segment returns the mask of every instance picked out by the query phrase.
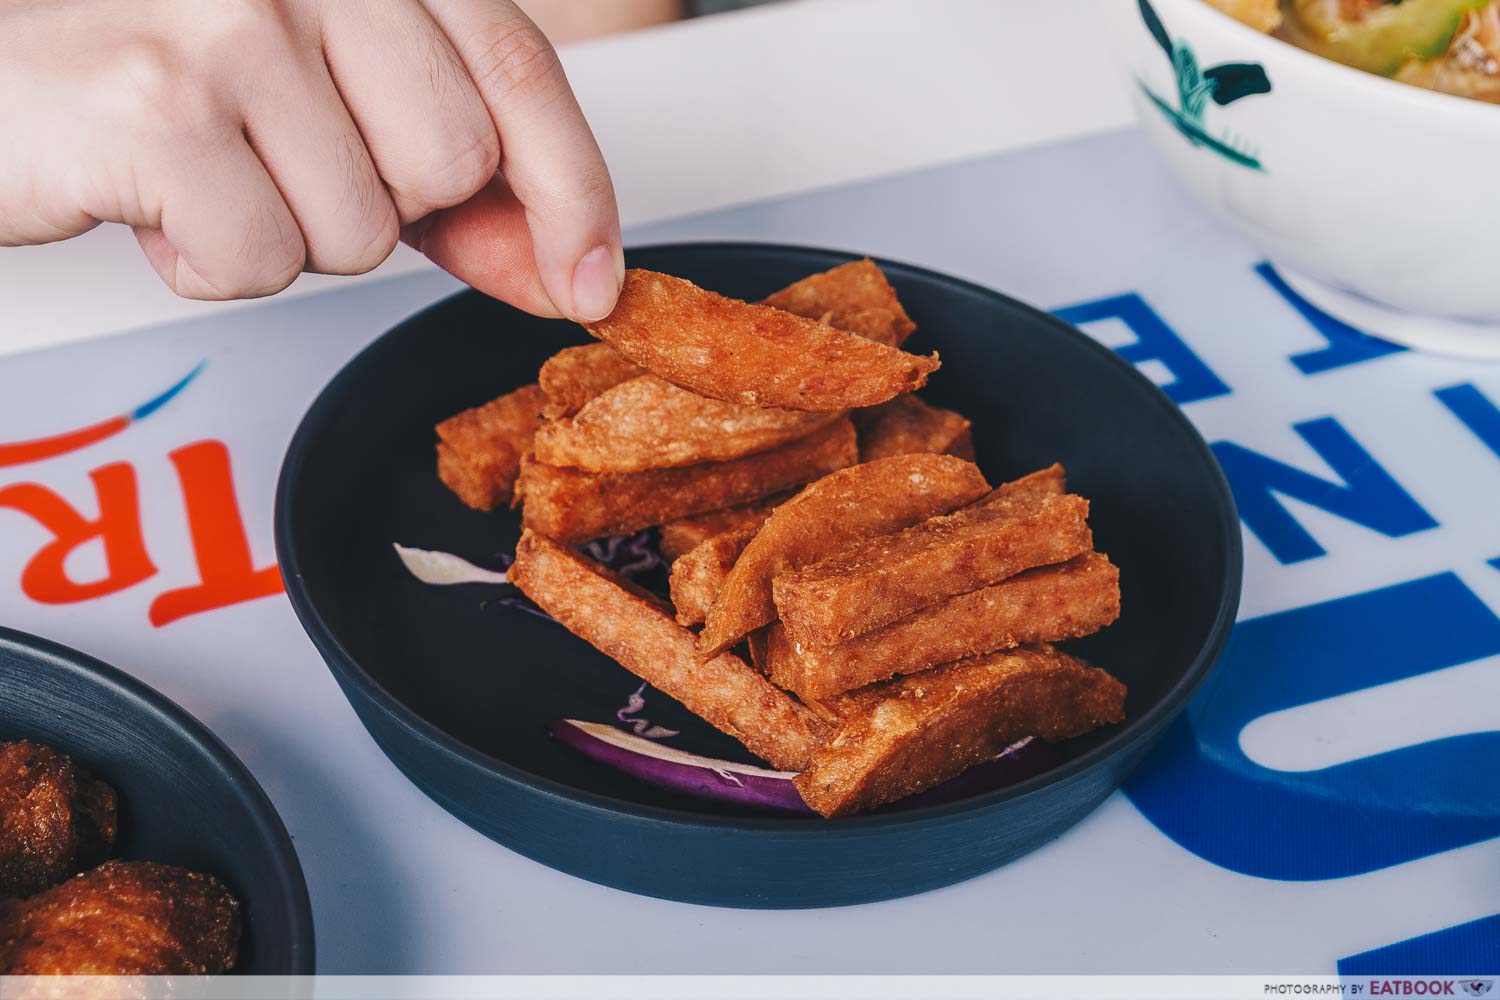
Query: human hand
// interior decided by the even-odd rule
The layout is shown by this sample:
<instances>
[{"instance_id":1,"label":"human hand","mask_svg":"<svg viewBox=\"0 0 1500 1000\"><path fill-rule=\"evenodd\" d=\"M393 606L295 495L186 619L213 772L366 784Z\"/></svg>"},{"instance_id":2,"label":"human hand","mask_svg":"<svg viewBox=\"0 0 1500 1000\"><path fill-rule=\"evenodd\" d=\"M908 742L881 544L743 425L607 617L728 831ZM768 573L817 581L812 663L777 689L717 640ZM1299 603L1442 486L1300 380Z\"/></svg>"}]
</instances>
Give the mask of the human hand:
<instances>
[{"instance_id":1,"label":"human hand","mask_svg":"<svg viewBox=\"0 0 1500 1000\"><path fill-rule=\"evenodd\" d=\"M514 4L505 0L13 0L0 8L0 130L8 147L0 160L0 245L44 243L77 236L105 220L129 224L158 275L179 295L210 300L276 293L302 272L361 274L386 259L400 237L470 285L531 312L592 321L611 311L624 273L618 216L608 171L550 44Z\"/></svg>"}]
</instances>

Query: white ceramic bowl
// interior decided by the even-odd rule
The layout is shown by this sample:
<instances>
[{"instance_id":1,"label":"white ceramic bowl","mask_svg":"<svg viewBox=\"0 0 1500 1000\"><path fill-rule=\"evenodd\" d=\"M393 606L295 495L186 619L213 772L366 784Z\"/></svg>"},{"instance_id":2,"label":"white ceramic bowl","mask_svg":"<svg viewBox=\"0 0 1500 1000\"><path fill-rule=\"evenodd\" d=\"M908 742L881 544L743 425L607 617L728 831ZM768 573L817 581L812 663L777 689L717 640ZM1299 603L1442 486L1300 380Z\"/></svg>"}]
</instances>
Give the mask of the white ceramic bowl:
<instances>
[{"instance_id":1,"label":"white ceramic bowl","mask_svg":"<svg viewBox=\"0 0 1500 1000\"><path fill-rule=\"evenodd\" d=\"M1162 156L1196 196L1265 253L1293 287L1323 309L1378 337L1441 352L1500 359L1500 106L1430 92L1349 68L1262 34L1198 0L1110 0L1143 127ZM1172 51L1150 27L1152 9ZM1219 80L1218 96L1234 98L1221 106L1211 90Z\"/></svg>"}]
</instances>

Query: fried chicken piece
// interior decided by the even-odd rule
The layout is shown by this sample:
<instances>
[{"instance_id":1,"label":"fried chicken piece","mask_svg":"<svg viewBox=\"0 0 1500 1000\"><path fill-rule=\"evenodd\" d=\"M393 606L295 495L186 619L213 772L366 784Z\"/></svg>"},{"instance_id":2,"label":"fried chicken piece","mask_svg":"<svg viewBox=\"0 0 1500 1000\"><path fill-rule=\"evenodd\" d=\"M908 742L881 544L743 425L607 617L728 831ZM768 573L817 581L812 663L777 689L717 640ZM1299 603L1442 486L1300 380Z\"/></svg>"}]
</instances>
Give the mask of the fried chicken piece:
<instances>
[{"instance_id":1,"label":"fried chicken piece","mask_svg":"<svg viewBox=\"0 0 1500 1000\"><path fill-rule=\"evenodd\" d=\"M102 861L113 845L118 821L115 790L76 767L67 756L45 746L26 740L0 743L0 899L28 896L54 885L79 870Z\"/></svg>"},{"instance_id":2,"label":"fried chicken piece","mask_svg":"<svg viewBox=\"0 0 1500 1000\"><path fill-rule=\"evenodd\" d=\"M110 861L28 900L0 904L0 975L160 975L217 974L234 967L240 934L239 903L216 878L174 867L148 862Z\"/></svg>"}]
</instances>

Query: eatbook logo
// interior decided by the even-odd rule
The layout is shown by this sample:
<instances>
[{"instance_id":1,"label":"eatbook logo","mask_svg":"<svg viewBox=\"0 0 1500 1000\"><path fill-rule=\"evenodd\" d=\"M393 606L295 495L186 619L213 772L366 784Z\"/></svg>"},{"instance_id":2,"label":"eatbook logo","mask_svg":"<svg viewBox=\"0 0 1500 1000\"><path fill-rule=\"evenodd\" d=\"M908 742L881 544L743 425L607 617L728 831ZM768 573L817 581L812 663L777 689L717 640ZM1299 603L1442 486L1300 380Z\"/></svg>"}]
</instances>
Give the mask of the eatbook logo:
<instances>
[{"instance_id":1,"label":"eatbook logo","mask_svg":"<svg viewBox=\"0 0 1500 1000\"><path fill-rule=\"evenodd\" d=\"M1145 95L1175 129L1194 145L1211 151L1239 165L1258 171L1265 169L1256 151L1243 141L1225 132L1217 136L1210 133L1205 118L1210 98L1217 106L1224 107L1251 95L1270 93L1272 86L1264 69L1259 63L1225 63L1202 70L1192 48L1185 41L1172 39L1149 0L1139 0L1140 12L1147 28L1169 59L1176 81L1177 91L1175 104L1152 91L1143 80L1137 81Z\"/></svg>"},{"instance_id":2,"label":"eatbook logo","mask_svg":"<svg viewBox=\"0 0 1500 1000\"><path fill-rule=\"evenodd\" d=\"M1473 997L1485 996L1491 992L1493 985L1493 980L1472 980L1460 982L1460 987L1466 995Z\"/></svg>"}]
</instances>

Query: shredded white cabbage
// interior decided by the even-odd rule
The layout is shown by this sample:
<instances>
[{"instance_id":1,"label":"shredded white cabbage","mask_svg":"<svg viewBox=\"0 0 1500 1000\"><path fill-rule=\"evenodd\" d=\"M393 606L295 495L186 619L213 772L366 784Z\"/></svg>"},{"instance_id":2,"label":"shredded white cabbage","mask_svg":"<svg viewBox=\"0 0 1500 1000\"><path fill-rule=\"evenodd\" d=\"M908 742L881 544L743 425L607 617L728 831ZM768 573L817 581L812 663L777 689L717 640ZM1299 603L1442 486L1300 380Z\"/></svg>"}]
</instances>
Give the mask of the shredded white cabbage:
<instances>
[{"instance_id":1,"label":"shredded white cabbage","mask_svg":"<svg viewBox=\"0 0 1500 1000\"><path fill-rule=\"evenodd\" d=\"M421 582L440 586L473 583L506 584L508 579L505 573L484 569L450 553L407 547L396 543L393 547L407 570Z\"/></svg>"}]
</instances>

